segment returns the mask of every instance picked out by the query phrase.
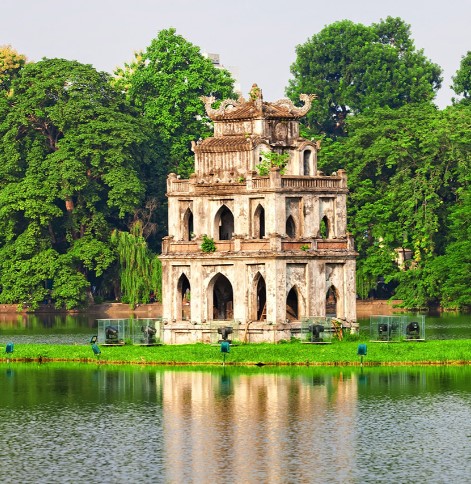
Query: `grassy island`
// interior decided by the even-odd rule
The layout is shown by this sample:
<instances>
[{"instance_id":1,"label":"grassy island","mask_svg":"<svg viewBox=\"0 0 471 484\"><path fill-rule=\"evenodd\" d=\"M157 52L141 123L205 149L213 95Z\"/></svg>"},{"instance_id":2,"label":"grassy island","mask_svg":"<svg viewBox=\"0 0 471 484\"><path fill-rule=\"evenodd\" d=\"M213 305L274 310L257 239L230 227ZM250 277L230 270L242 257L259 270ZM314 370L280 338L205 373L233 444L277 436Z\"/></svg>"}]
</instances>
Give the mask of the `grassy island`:
<instances>
[{"instance_id":1,"label":"grassy island","mask_svg":"<svg viewBox=\"0 0 471 484\"><path fill-rule=\"evenodd\" d=\"M358 344L363 343L367 345L367 354L363 359L363 366L422 365L471 365L471 340L434 340L423 342L411 342L383 343L359 341L335 341L330 344L303 344L299 342L291 342L283 344L243 344L231 346L230 350L225 359L225 365L244 366L263 365L280 366L284 365L315 366L360 366L360 358L357 354ZM136 346L129 345L119 346L100 346L101 354L96 357L90 345L15 344L13 353L6 354L4 341L0 346L0 362L70 362L136 365L221 365L224 359L219 347L202 343L187 345Z\"/></svg>"}]
</instances>

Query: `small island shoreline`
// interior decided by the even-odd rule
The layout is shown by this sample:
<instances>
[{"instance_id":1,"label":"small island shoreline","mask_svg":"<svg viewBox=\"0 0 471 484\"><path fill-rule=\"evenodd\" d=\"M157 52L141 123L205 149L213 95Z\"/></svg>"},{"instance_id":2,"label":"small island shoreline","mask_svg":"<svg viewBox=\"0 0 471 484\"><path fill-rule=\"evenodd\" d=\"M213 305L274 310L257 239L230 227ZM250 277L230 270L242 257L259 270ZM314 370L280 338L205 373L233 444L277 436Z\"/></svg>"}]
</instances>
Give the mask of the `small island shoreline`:
<instances>
[{"instance_id":1,"label":"small island shoreline","mask_svg":"<svg viewBox=\"0 0 471 484\"><path fill-rule=\"evenodd\" d=\"M256 344L234 344L224 358L219 346L200 343L182 345L139 346L135 345L113 346L100 346L100 354L95 355L90 345L15 344L13 353L6 354L6 342L0 342L0 363L48 363L53 362L109 365L166 366L215 366L224 364L228 366L301 366L349 367L362 366L368 367L389 366L462 366L471 364L471 340L432 340L423 342L407 341L392 343L378 343L358 339L354 341L335 341L326 345L305 345L298 341L275 344L264 343ZM367 354L361 359L357 352L359 344L367 344Z\"/></svg>"}]
</instances>

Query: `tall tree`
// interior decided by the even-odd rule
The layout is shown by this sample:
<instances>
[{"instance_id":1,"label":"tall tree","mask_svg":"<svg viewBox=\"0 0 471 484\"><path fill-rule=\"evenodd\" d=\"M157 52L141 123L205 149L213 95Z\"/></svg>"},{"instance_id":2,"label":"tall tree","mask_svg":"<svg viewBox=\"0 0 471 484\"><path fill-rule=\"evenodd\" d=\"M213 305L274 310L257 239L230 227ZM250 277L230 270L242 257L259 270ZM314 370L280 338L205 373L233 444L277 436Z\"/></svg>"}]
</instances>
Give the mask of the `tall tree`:
<instances>
[{"instance_id":1,"label":"tall tree","mask_svg":"<svg viewBox=\"0 0 471 484\"><path fill-rule=\"evenodd\" d=\"M30 304L34 308L47 297L60 306L73 307L85 302L91 281L109 267L115 256L109 240L112 229L133 213L142 201L145 189L140 168L147 163L146 144L149 135L146 124L126 103L124 97L110 86L108 74L98 72L90 66L60 59L46 59L37 63L25 65L12 83L13 95L8 99L9 111L0 126L2 141L0 148L0 278L2 302Z\"/></svg>"},{"instance_id":2,"label":"tall tree","mask_svg":"<svg viewBox=\"0 0 471 484\"><path fill-rule=\"evenodd\" d=\"M290 69L293 75L286 92L294 100L299 99L299 93L314 93L319 97L306 119L306 125L313 133L325 133L331 136L345 135L345 124L348 116L379 107L397 108L406 104L431 101L441 84L441 69L426 58L421 50L416 49L410 35L410 26L398 18L389 17L375 25L367 26L346 20L333 23L296 48L297 57Z\"/></svg>"},{"instance_id":3,"label":"tall tree","mask_svg":"<svg viewBox=\"0 0 471 484\"><path fill-rule=\"evenodd\" d=\"M165 175L171 171L187 176L193 171L193 156L190 142L201 137L206 137L211 133L210 128L200 96L211 94L220 99L232 96L233 80L226 70L216 68L209 59L203 56L198 48L176 33L175 29L171 28L159 32L144 53L136 55L132 63L117 71L118 81L117 85L127 91L129 98L134 104L153 124Z\"/></svg>"}]
</instances>

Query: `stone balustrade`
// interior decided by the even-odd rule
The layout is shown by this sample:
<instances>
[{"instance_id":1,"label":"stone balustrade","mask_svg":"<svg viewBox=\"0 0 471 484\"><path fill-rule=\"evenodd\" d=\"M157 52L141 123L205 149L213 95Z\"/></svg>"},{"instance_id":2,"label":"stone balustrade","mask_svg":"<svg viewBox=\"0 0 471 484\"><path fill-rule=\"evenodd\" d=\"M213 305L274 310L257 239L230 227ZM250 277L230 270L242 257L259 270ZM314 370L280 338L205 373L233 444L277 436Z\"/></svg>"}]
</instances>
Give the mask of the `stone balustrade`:
<instances>
[{"instance_id":1,"label":"stone balustrade","mask_svg":"<svg viewBox=\"0 0 471 484\"><path fill-rule=\"evenodd\" d=\"M346 251L354 250L353 238L349 235L346 239L312 239L298 240L284 239L278 234L262 239L248 239L238 236L231 240L215 241L216 253L233 252L250 252L271 251L275 252L286 251L326 251L339 250ZM162 255L171 254L201 253L201 240L183 241L176 241L168 237L163 239L162 250Z\"/></svg>"},{"instance_id":2,"label":"stone balustrade","mask_svg":"<svg viewBox=\"0 0 471 484\"><path fill-rule=\"evenodd\" d=\"M291 189L298 191L347 190L347 178L344 170L338 170L337 174L330 176L325 176L319 172L319 175L314 177L306 176L280 175L278 171L272 171L269 176L248 176L247 179L242 178L227 180L211 177L208 180L204 179L197 179L195 175L191 179L183 180L179 179L175 174L170 174L167 180L167 193L204 193L209 189L212 191L237 193L238 192L273 190L280 189L280 190Z\"/></svg>"}]
</instances>

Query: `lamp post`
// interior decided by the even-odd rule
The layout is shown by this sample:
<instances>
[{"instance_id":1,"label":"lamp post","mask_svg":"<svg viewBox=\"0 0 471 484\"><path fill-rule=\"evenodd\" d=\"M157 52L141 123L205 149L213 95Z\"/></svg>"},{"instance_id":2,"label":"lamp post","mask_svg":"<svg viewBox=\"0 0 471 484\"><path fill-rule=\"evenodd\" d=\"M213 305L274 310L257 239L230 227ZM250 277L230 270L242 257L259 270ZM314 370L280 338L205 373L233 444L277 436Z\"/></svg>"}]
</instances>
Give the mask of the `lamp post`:
<instances>
[{"instance_id":1,"label":"lamp post","mask_svg":"<svg viewBox=\"0 0 471 484\"><path fill-rule=\"evenodd\" d=\"M357 351L357 355L361 357L360 358L361 366L363 366L363 357L367 355L367 345L365 344L359 344L358 347Z\"/></svg>"},{"instance_id":2,"label":"lamp post","mask_svg":"<svg viewBox=\"0 0 471 484\"><path fill-rule=\"evenodd\" d=\"M14 351L14 344L12 342L8 342L5 349L6 354L9 355L13 353ZM7 362L9 362L9 358L7 356Z\"/></svg>"},{"instance_id":3,"label":"lamp post","mask_svg":"<svg viewBox=\"0 0 471 484\"><path fill-rule=\"evenodd\" d=\"M229 341L222 341L220 347L221 352L223 355L223 366L225 366L225 360L226 354L230 352L230 345Z\"/></svg>"}]
</instances>

